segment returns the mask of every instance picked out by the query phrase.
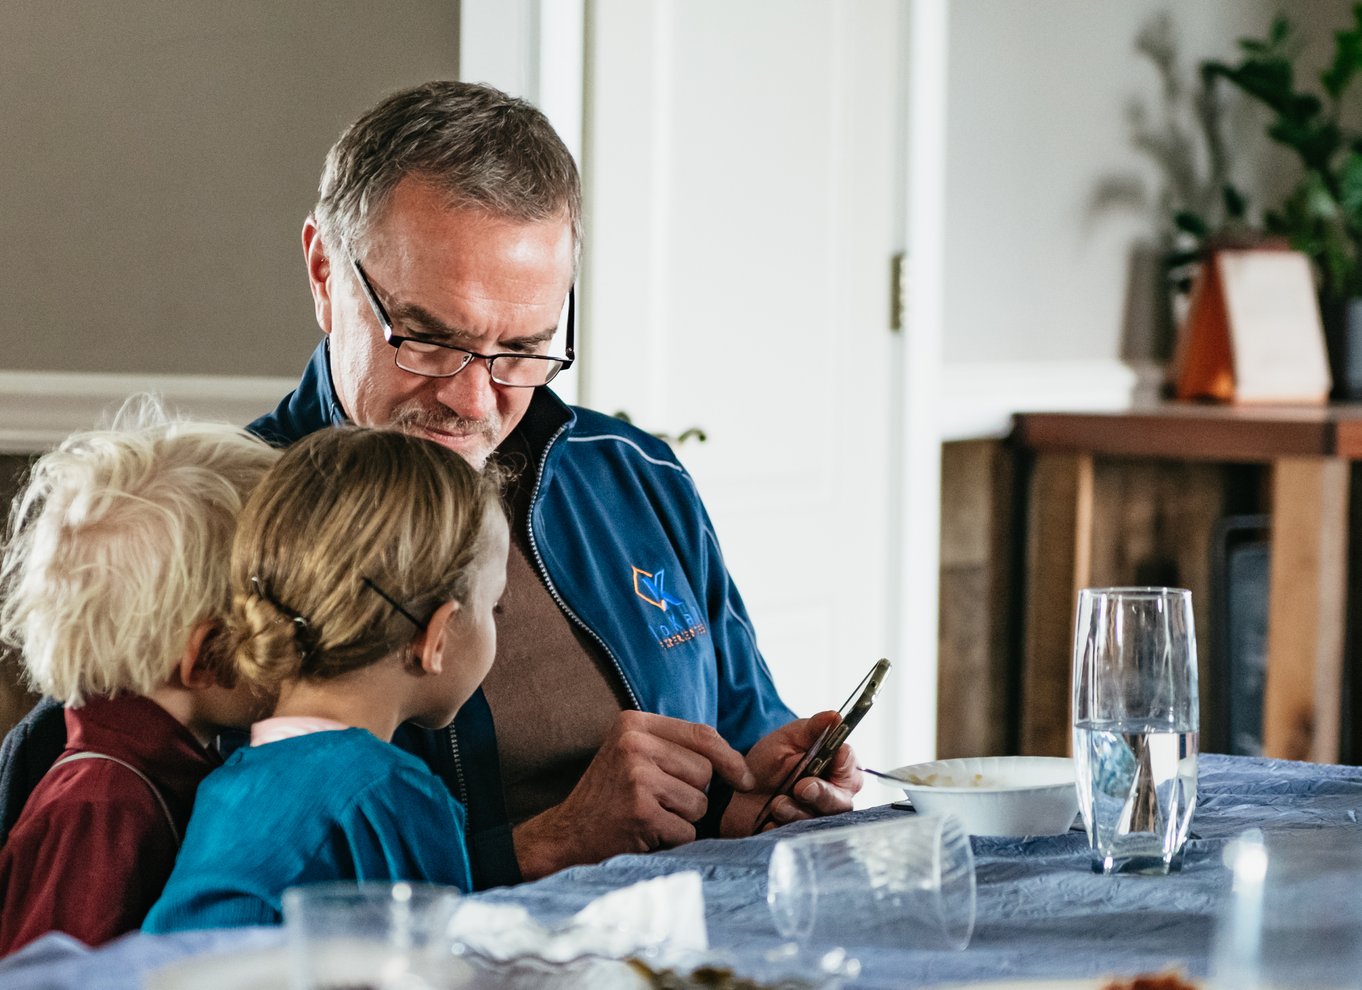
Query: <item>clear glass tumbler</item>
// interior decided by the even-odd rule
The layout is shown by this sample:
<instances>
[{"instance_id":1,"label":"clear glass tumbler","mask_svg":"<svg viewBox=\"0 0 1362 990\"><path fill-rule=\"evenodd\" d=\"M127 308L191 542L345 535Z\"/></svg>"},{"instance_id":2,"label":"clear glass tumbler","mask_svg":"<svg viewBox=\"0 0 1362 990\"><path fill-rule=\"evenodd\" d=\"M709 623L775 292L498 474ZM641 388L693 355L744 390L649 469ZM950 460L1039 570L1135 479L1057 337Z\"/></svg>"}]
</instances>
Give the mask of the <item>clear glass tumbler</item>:
<instances>
[{"instance_id":1,"label":"clear glass tumbler","mask_svg":"<svg viewBox=\"0 0 1362 990\"><path fill-rule=\"evenodd\" d=\"M1223 907L1213 944L1210 985L1217 990L1362 990L1362 834L1356 828L1267 832L1252 829L1226 846L1225 861L1233 873L1233 890Z\"/></svg>"},{"instance_id":2,"label":"clear glass tumbler","mask_svg":"<svg viewBox=\"0 0 1362 990\"><path fill-rule=\"evenodd\" d=\"M1093 872L1166 873L1178 866L1196 803L1199 718L1197 661L1191 595L1186 589L1157 588L1091 588L1079 592L1073 666L1073 745L1080 808L1093 853Z\"/></svg>"},{"instance_id":3,"label":"clear glass tumbler","mask_svg":"<svg viewBox=\"0 0 1362 990\"><path fill-rule=\"evenodd\" d=\"M460 895L454 888L408 883L339 881L291 888L283 894L283 911L288 945L293 990L433 990L445 984L450 963L446 932Z\"/></svg>"},{"instance_id":4,"label":"clear glass tumbler","mask_svg":"<svg viewBox=\"0 0 1362 990\"><path fill-rule=\"evenodd\" d=\"M767 902L779 934L806 945L878 946L950 949L965 949L972 934L975 917L975 871L970 841L957 818L949 815L906 815L889 821L822 829L776 842L769 865Z\"/></svg>"}]
</instances>

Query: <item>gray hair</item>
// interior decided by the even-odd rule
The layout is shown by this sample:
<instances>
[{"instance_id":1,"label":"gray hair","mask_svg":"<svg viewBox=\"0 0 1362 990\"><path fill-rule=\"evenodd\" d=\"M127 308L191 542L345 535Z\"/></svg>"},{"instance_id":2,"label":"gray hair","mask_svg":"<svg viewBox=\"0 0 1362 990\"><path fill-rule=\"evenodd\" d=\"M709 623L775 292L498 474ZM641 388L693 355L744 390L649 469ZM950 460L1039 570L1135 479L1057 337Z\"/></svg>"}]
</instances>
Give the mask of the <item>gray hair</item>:
<instances>
[{"instance_id":1,"label":"gray hair","mask_svg":"<svg viewBox=\"0 0 1362 990\"><path fill-rule=\"evenodd\" d=\"M327 154L314 215L326 245L358 244L383 211L394 188L406 177L418 177L447 194L450 206L473 205L505 218L531 222L551 221L565 216L571 223L575 258L581 250L581 194L579 174L573 158L542 112L529 103L486 85L454 81L434 81L392 94L348 127Z\"/></svg>"}]
</instances>

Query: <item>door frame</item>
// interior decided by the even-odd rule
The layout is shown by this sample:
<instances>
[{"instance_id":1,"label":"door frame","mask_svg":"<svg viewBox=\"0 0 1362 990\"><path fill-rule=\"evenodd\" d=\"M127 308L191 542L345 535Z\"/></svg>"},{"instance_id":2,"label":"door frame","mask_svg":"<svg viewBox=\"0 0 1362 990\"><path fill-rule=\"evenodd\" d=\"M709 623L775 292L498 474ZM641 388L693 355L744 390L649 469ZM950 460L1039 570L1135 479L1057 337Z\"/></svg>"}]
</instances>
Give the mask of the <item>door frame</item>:
<instances>
[{"instance_id":1,"label":"door frame","mask_svg":"<svg viewBox=\"0 0 1362 990\"><path fill-rule=\"evenodd\" d=\"M897 481L895 522L888 536L894 548L893 595L902 608L891 612L887 641L895 645L898 671L885 695L899 714L895 751L915 760L932 759L936 753L941 486L941 396L944 289L943 269L949 0L903 0L907 6L902 43L909 68L902 81L901 173L905 176L901 205L902 246L906 259L896 394L898 399L892 431ZM461 0L459 7L459 78L487 81L542 107L580 163L583 144L586 34L590 14L588 0ZM568 402L578 399L576 377L564 382Z\"/></svg>"},{"instance_id":2,"label":"door frame","mask_svg":"<svg viewBox=\"0 0 1362 990\"><path fill-rule=\"evenodd\" d=\"M897 531L891 534L898 562L892 600L901 603L889 641L897 645L901 674L893 680L893 700L899 710L897 751L916 759L934 759L937 744L939 649L939 583L941 560L941 392L944 307L945 185L949 0L910 0L902 48L909 68L903 79L904 241L905 273L901 283L903 322L897 388L900 407L895 429L900 457L896 506Z\"/></svg>"}]
</instances>

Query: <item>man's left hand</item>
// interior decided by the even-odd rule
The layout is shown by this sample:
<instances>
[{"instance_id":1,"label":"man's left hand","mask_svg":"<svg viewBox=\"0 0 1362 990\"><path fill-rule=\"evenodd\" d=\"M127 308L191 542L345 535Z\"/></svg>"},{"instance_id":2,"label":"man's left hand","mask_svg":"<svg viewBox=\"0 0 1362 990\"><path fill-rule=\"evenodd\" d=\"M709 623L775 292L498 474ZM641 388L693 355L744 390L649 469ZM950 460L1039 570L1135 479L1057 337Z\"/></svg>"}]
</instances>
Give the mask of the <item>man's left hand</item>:
<instances>
[{"instance_id":1,"label":"man's left hand","mask_svg":"<svg viewBox=\"0 0 1362 990\"><path fill-rule=\"evenodd\" d=\"M838 712L825 711L806 719L796 720L774 731L756 743L747 756L747 763L758 783L751 792L735 794L722 819L720 834L726 837L750 836L757 824L757 817L766 801L827 728L837 723ZM852 798L861 788L863 779L850 745L843 745L834 756L823 778L805 778L795 785L792 796L777 796L769 810L770 825L775 825L852 810Z\"/></svg>"}]
</instances>

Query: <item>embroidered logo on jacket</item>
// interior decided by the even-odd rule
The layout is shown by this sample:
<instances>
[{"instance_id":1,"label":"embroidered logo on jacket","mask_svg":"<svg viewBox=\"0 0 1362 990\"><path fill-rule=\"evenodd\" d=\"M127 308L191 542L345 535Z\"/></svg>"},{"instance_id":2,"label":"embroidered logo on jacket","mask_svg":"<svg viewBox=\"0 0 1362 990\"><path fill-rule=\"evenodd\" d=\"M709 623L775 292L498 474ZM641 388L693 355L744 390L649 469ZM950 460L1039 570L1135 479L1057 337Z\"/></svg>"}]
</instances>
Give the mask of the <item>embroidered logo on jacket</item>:
<instances>
[{"instance_id":1,"label":"embroidered logo on jacket","mask_svg":"<svg viewBox=\"0 0 1362 990\"><path fill-rule=\"evenodd\" d=\"M670 649L703 635L707 632L705 625L696 620L687 604L667 590L665 568L650 572L633 565L633 588L636 596L662 613L649 622L650 627L658 637L659 645L666 649Z\"/></svg>"}]
</instances>

